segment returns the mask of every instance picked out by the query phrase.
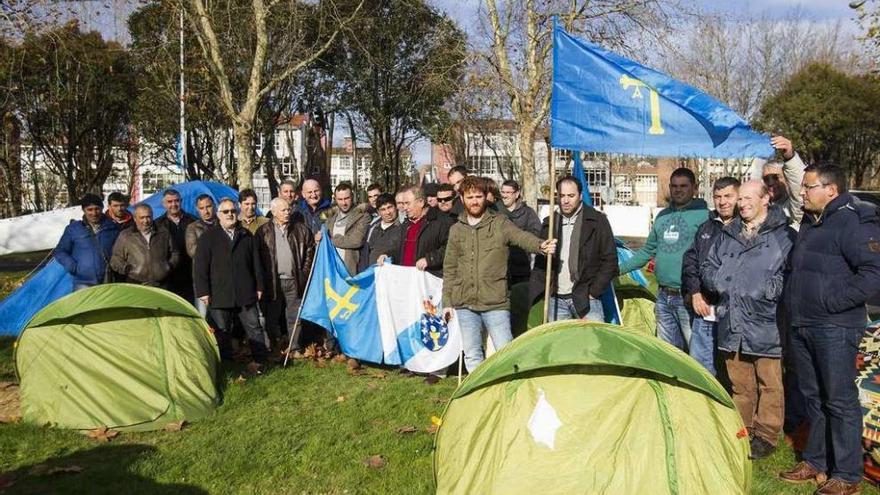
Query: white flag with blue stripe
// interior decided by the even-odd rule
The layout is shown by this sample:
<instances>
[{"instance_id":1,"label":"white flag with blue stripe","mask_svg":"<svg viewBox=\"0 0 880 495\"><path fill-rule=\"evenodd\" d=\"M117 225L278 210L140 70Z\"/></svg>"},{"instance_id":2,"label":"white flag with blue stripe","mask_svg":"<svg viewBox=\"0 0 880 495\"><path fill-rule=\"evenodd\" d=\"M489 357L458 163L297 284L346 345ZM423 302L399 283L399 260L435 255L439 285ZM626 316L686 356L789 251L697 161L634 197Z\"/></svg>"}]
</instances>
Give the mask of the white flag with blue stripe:
<instances>
[{"instance_id":1,"label":"white flag with blue stripe","mask_svg":"<svg viewBox=\"0 0 880 495\"><path fill-rule=\"evenodd\" d=\"M385 364L401 364L408 369L417 372L428 373L444 369L457 361L462 348L461 336L456 317L447 322L443 318L441 301L443 280L424 271L411 267L402 267L387 263L375 269L375 296Z\"/></svg>"}]
</instances>

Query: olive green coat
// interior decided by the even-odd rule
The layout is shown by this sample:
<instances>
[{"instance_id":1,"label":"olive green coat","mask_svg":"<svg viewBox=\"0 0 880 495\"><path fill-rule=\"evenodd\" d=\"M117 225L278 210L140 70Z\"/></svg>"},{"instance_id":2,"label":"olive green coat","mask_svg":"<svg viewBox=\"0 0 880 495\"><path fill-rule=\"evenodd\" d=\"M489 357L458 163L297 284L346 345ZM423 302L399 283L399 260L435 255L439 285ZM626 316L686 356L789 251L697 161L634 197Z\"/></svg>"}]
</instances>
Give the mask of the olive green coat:
<instances>
[{"instance_id":1,"label":"olive green coat","mask_svg":"<svg viewBox=\"0 0 880 495\"><path fill-rule=\"evenodd\" d=\"M509 308L507 277L509 246L516 246L530 253L539 252L542 240L534 235L519 229L507 217L487 210L482 220L475 226L468 225L466 211L460 215L457 223L451 227L446 248L443 271L444 275L443 296L444 307L465 308L476 311L487 311Z\"/></svg>"}]
</instances>

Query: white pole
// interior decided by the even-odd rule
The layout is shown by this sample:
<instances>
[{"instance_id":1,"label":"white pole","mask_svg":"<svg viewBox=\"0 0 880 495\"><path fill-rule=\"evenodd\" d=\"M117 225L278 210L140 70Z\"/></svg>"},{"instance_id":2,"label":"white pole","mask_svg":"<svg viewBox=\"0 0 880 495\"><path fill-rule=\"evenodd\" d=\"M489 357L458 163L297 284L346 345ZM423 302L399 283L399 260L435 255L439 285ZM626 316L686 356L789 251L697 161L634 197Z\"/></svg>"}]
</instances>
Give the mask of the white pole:
<instances>
[{"instance_id":1,"label":"white pole","mask_svg":"<svg viewBox=\"0 0 880 495\"><path fill-rule=\"evenodd\" d=\"M290 334L289 343L285 354L285 358L282 367L286 367L288 361L290 356L290 352L294 338L297 334L296 330L300 323L300 318L302 307L307 297L311 279L316 262L314 256L307 279L306 290L301 299L293 329L288 329ZM316 256L320 243L316 246L315 250ZM323 236L321 242L325 241Z\"/></svg>"},{"instance_id":2,"label":"white pole","mask_svg":"<svg viewBox=\"0 0 880 495\"><path fill-rule=\"evenodd\" d=\"M185 91L184 68L184 14L183 3L181 3L180 17L179 22L180 26L179 33L179 91L180 95L179 108L180 132L179 139L180 153L179 166L181 170L185 172L186 168L186 141L185 118Z\"/></svg>"}]
</instances>

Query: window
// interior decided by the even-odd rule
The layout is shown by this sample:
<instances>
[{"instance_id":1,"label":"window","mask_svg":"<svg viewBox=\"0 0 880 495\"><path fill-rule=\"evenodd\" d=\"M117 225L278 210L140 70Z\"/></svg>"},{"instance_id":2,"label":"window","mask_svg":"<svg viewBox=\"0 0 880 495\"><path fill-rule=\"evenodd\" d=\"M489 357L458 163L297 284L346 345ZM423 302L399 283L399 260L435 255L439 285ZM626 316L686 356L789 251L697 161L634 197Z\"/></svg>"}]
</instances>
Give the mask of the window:
<instances>
[{"instance_id":1,"label":"window","mask_svg":"<svg viewBox=\"0 0 880 495\"><path fill-rule=\"evenodd\" d=\"M633 200L632 184L629 176L614 176L613 179L614 184L615 202L622 204L631 204Z\"/></svg>"},{"instance_id":2,"label":"window","mask_svg":"<svg viewBox=\"0 0 880 495\"><path fill-rule=\"evenodd\" d=\"M274 151L277 157L279 155L282 149L282 132L278 130L274 131L273 147Z\"/></svg>"},{"instance_id":3,"label":"window","mask_svg":"<svg viewBox=\"0 0 880 495\"><path fill-rule=\"evenodd\" d=\"M634 189L634 199L637 204L647 206L656 206L657 202L658 180L657 175L649 174L638 174L635 176Z\"/></svg>"}]
</instances>

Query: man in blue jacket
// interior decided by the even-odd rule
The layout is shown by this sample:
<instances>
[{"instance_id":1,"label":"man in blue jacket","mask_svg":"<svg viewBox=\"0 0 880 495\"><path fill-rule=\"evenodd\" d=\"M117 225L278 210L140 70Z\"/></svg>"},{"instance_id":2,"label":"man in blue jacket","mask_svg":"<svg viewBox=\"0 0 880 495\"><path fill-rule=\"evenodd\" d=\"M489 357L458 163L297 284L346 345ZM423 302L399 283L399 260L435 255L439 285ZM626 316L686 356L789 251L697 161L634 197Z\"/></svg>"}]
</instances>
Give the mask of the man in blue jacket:
<instances>
[{"instance_id":1,"label":"man in blue jacket","mask_svg":"<svg viewBox=\"0 0 880 495\"><path fill-rule=\"evenodd\" d=\"M801 460L794 468L779 474L783 480L794 483L823 482L816 494L857 494L863 470L862 445L862 416L855 380L857 376L855 360L867 320L866 301L880 290L880 220L876 207L862 202L847 192L847 180L843 169L830 165L806 167L801 190L805 213L791 259L791 273L787 293L791 315L791 352L798 378L798 387L804 398L810 433Z\"/></svg>"},{"instance_id":2,"label":"man in blue jacket","mask_svg":"<svg viewBox=\"0 0 880 495\"><path fill-rule=\"evenodd\" d=\"M74 279L74 291L82 289L105 282L112 249L119 232L116 223L102 214L103 204L101 198L93 194L86 194L81 201L84 218L80 221L73 221L66 228L54 251L55 258Z\"/></svg>"}]
</instances>

